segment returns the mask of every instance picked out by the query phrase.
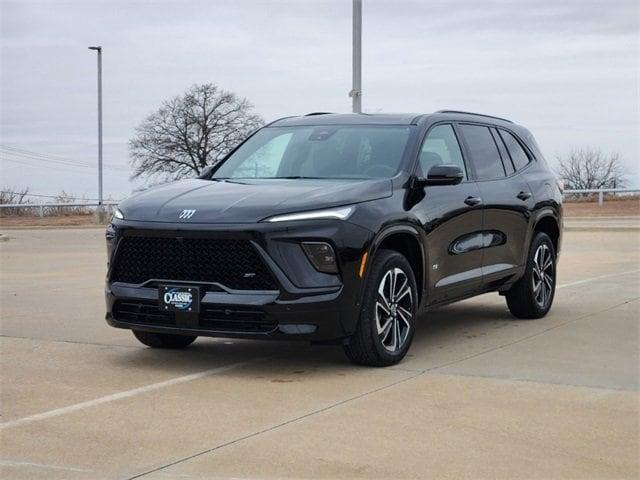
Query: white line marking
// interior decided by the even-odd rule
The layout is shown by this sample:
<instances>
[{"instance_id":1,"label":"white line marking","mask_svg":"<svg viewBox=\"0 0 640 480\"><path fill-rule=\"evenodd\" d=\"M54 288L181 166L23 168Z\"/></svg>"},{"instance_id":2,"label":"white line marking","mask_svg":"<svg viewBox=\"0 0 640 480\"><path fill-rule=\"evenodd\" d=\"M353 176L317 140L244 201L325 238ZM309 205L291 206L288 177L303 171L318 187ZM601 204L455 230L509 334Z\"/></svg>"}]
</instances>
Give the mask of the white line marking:
<instances>
[{"instance_id":1,"label":"white line marking","mask_svg":"<svg viewBox=\"0 0 640 480\"><path fill-rule=\"evenodd\" d=\"M93 470L84 469L72 467L64 467L53 465L43 464L28 462L23 462L4 460L0 460L0 466L7 467L15 467L13 468L26 467L37 468L59 470L82 473L92 473Z\"/></svg>"},{"instance_id":2,"label":"white line marking","mask_svg":"<svg viewBox=\"0 0 640 480\"><path fill-rule=\"evenodd\" d=\"M628 271L611 274L602 275L568 283L557 286L557 289L588 283L594 281L605 278L614 277L636 273L640 273L640 270L631 270L633 271Z\"/></svg>"},{"instance_id":3,"label":"white line marking","mask_svg":"<svg viewBox=\"0 0 640 480\"><path fill-rule=\"evenodd\" d=\"M111 402L127 398L168 387L192 381L208 376L222 373L237 368L261 361L265 360L265 358L259 358L247 361L210 369L195 373L144 386L94 399L65 407L60 408L10 421L0 423L0 430L28 424L42 420L48 419Z\"/></svg>"}]
</instances>

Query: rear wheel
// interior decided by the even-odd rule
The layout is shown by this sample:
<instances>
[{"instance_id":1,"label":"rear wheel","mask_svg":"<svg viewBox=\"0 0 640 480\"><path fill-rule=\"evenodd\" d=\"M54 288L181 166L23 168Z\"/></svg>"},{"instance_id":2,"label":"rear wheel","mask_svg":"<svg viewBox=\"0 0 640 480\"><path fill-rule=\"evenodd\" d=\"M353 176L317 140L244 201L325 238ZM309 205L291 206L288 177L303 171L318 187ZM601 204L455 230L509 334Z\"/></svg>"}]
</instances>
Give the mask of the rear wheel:
<instances>
[{"instance_id":1,"label":"rear wheel","mask_svg":"<svg viewBox=\"0 0 640 480\"><path fill-rule=\"evenodd\" d=\"M177 335L133 330L134 336L143 344L153 348L174 349L180 349L188 346L196 340L197 336Z\"/></svg>"},{"instance_id":2,"label":"rear wheel","mask_svg":"<svg viewBox=\"0 0 640 480\"><path fill-rule=\"evenodd\" d=\"M409 349L414 333L415 318L417 310L417 297L416 282L411 267L405 257L397 252L389 250L380 250L371 264L363 298L363 303L359 321L356 331L344 348L347 357L354 363L373 366L387 366L395 364L402 360Z\"/></svg>"},{"instance_id":3,"label":"rear wheel","mask_svg":"<svg viewBox=\"0 0 640 480\"><path fill-rule=\"evenodd\" d=\"M554 246L549 236L543 232L539 232L533 238L524 275L506 294L507 305L512 314L519 318L532 319L544 317L551 307L554 298L556 283L556 259Z\"/></svg>"}]
</instances>

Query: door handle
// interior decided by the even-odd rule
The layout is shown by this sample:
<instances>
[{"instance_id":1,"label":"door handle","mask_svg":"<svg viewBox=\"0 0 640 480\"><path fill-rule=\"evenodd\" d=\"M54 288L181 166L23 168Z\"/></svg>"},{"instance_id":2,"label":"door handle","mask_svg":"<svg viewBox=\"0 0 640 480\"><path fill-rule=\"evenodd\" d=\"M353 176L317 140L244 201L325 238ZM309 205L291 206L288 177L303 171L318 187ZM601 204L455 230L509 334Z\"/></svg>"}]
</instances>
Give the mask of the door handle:
<instances>
[{"instance_id":1,"label":"door handle","mask_svg":"<svg viewBox=\"0 0 640 480\"><path fill-rule=\"evenodd\" d=\"M517 198L523 201L525 201L532 197L532 193L527 191L526 191L522 191L517 194Z\"/></svg>"},{"instance_id":2,"label":"door handle","mask_svg":"<svg viewBox=\"0 0 640 480\"><path fill-rule=\"evenodd\" d=\"M470 196L464 200L464 203L470 206L474 206L479 204L482 203L482 199L480 197Z\"/></svg>"}]
</instances>

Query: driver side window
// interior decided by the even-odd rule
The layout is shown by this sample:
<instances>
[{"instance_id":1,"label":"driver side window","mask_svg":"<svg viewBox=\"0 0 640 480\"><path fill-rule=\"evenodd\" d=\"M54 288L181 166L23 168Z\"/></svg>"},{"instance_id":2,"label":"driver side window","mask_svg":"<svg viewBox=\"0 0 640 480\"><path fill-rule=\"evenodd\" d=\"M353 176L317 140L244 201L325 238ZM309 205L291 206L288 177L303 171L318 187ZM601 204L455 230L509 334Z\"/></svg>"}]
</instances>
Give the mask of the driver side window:
<instances>
[{"instance_id":1,"label":"driver side window","mask_svg":"<svg viewBox=\"0 0 640 480\"><path fill-rule=\"evenodd\" d=\"M452 125L448 124L442 124L434 127L430 130L422 146L419 160L421 169L423 176L427 176L430 169L437 165L454 165L459 167L464 173L464 181L468 178L460 147Z\"/></svg>"}]
</instances>

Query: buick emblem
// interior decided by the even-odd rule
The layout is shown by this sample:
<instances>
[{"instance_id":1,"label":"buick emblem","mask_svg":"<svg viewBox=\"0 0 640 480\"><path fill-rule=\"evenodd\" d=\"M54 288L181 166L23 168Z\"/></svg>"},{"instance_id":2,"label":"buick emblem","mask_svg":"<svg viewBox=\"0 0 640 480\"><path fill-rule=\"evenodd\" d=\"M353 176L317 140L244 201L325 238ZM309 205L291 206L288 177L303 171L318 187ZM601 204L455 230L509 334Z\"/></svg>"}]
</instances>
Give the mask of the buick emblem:
<instances>
[{"instance_id":1,"label":"buick emblem","mask_svg":"<svg viewBox=\"0 0 640 480\"><path fill-rule=\"evenodd\" d=\"M189 219L195 214L196 210L194 209L184 209L179 215L179 219Z\"/></svg>"}]
</instances>

